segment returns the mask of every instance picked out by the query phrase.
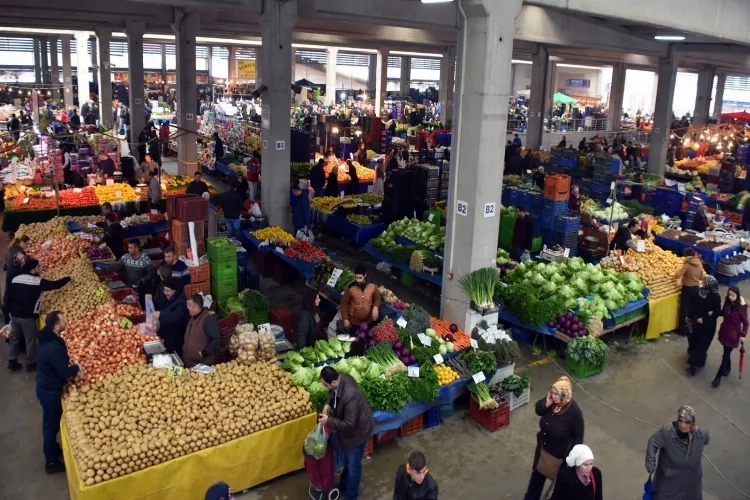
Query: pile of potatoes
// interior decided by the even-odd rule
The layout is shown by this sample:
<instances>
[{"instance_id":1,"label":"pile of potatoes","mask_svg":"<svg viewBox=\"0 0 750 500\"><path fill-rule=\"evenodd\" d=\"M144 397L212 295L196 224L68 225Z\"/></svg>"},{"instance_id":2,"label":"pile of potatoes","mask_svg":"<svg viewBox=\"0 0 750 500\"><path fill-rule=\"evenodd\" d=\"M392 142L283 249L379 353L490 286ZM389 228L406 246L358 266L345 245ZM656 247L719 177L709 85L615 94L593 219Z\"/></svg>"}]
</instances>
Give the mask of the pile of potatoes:
<instances>
[{"instance_id":1,"label":"pile of potatoes","mask_svg":"<svg viewBox=\"0 0 750 500\"><path fill-rule=\"evenodd\" d=\"M16 232L16 236L20 236L25 235L29 237L31 245L43 243L56 234L67 234L66 223L70 221L76 221L82 224L83 228L87 228L87 224L102 221L104 217L98 216L84 216L74 217L65 216L61 217L56 217L44 222L26 224L22 224Z\"/></svg>"},{"instance_id":2,"label":"pile of potatoes","mask_svg":"<svg viewBox=\"0 0 750 500\"><path fill-rule=\"evenodd\" d=\"M231 355L235 357L240 364L250 365L260 361L266 361L271 362L276 361L276 354L274 334L270 332L261 334L256 331L253 323L245 323L238 325L235 329L235 334L230 337L229 348Z\"/></svg>"},{"instance_id":3,"label":"pile of potatoes","mask_svg":"<svg viewBox=\"0 0 750 500\"><path fill-rule=\"evenodd\" d=\"M172 380L166 371L140 365L127 366L102 380L74 391L64 400L66 425L73 453L82 479L88 486L112 479L191 453L248 435L312 413L309 395L304 389L293 385L289 374L275 364L260 362L248 367L234 361L218 365L212 374L204 374L185 370L180 377Z\"/></svg>"},{"instance_id":4,"label":"pile of potatoes","mask_svg":"<svg viewBox=\"0 0 750 500\"><path fill-rule=\"evenodd\" d=\"M91 263L78 258L74 258L62 266L54 269L46 270L42 269L42 277L51 280L56 280L69 275L72 279L67 285L60 289L43 293L42 316L54 310L62 310L68 321L73 322L81 319L99 306L114 303L109 287L106 283L102 283L93 270Z\"/></svg>"}]
</instances>

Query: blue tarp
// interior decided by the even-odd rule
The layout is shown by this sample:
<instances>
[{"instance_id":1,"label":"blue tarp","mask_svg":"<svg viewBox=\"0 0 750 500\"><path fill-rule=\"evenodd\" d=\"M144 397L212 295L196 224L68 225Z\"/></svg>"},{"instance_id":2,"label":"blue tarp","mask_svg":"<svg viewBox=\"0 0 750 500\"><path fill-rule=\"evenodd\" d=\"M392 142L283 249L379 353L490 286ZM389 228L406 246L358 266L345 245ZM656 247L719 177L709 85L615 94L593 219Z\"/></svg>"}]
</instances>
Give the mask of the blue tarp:
<instances>
[{"instance_id":1,"label":"blue tarp","mask_svg":"<svg viewBox=\"0 0 750 500\"><path fill-rule=\"evenodd\" d=\"M663 237L658 234L655 238L656 243L663 248L673 250L682 255L686 248L691 248L699 255L704 262L708 263L714 275L716 271L716 266L721 259L732 255L736 252L739 253L741 250L739 246L733 246L727 249L719 251L708 249Z\"/></svg>"},{"instance_id":2,"label":"blue tarp","mask_svg":"<svg viewBox=\"0 0 750 500\"><path fill-rule=\"evenodd\" d=\"M512 324L529 330L547 335L555 335L556 330L548 328L547 326L543 326L538 328L533 328L526 324L506 310L502 309L499 313L499 319L508 322Z\"/></svg>"},{"instance_id":3,"label":"blue tarp","mask_svg":"<svg viewBox=\"0 0 750 500\"><path fill-rule=\"evenodd\" d=\"M218 172L228 176L238 176L237 172L228 166L220 162L216 161L215 164L215 170Z\"/></svg>"},{"instance_id":4,"label":"blue tarp","mask_svg":"<svg viewBox=\"0 0 750 500\"><path fill-rule=\"evenodd\" d=\"M339 234L355 241L358 246L363 246L372 239L384 232L387 226L381 223L364 226L355 224L349 221L344 217L333 215L328 215L325 222L325 226L329 229Z\"/></svg>"},{"instance_id":5,"label":"blue tarp","mask_svg":"<svg viewBox=\"0 0 750 500\"><path fill-rule=\"evenodd\" d=\"M409 266L395 263L391 258L368 243L363 249L369 254L389 264L393 268L395 268L424 280L435 284L438 286L442 286L442 273L434 275L422 272L417 272L410 268Z\"/></svg>"}]
</instances>

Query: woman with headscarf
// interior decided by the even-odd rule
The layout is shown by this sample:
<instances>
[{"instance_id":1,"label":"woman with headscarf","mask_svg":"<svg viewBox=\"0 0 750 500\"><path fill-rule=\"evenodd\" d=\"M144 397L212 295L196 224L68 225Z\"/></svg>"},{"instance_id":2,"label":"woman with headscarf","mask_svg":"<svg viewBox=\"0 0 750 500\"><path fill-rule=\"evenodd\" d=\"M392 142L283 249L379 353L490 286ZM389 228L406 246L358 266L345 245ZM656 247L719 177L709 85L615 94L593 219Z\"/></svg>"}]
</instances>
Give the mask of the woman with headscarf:
<instances>
[{"instance_id":1,"label":"woman with headscarf","mask_svg":"<svg viewBox=\"0 0 750 500\"><path fill-rule=\"evenodd\" d=\"M551 500L603 500L603 484L601 471L594 464L594 454L588 446L581 444L573 447L566 459L567 467L562 467L555 482Z\"/></svg>"},{"instance_id":2,"label":"woman with headscarf","mask_svg":"<svg viewBox=\"0 0 750 500\"><path fill-rule=\"evenodd\" d=\"M537 170L533 173L532 178L532 182L543 191L545 183L545 171L543 166L539 166Z\"/></svg>"},{"instance_id":3,"label":"woman with headscarf","mask_svg":"<svg viewBox=\"0 0 750 500\"><path fill-rule=\"evenodd\" d=\"M698 369L704 367L707 357L707 353L716 332L717 321L722 312L721 300L718 290L718 281L712 275L706 275L703 279L703 285L697 296L693 301L690 318L692 325L692 332L688 336L689 345L688 352L688 366L686 370L690 376L694 376Z\"/></svg>"},{"instance_id":4,"label":"woman with headscarf","mask_svg":"<svg viewBox=\"0 0 750 500\"><path fill-rule=\"evenodd\" d=\"M338 172L338 166L333 166L327 178L327 183L324 190L324 196L335 197L339 197L338 180L337 176Z\"/></svg>"},{"instance_id":5,"label":"woman with headscarf","mask_svg":"<svg viewBox=\"0 0 750 500\"><path fill-rule=\"evenodd\" d=\"M698 427L694 409L689 406L683 406L678 410L677 421L665 425L649 438L645 462L645 466L649 476L653 475L654 491L650 500L669 500L673 499L688 500L702 500L702 455L704 447L709 444L710 438L708 429Z\"/></svg>"},{"instance_id":6,"label":"woman with headscarf","mask_svg":"<svg viewBox=\"0 0 750 500\"><path fill-rule=\"evenodd\" d=\"M723 355L721 364L712 385L715 388L719 386L722 376L726 377L730 374L731 368L731 352L739 347L741 342L743 343L748 331L748 318L747 305L744 298L740 294L740 289L736 286L731 286L727 293L722 310L723 321L719 330L719 340L723 347Z\"/></svg>"},{"instance_id":7,"label":"woman with headscarf","mask_svg":"<svg viewBox=\"0 0 750 500\"><path fill-rule=\"evenodd\" d=\"M348 172L347 172L350 178L350 182L346 185L346 195L355 195L359 194L359 181L355 165L353 163L351 160L347 160L346 165L347 163Z\"/></svg>"},{"instance_id":8,"label":"woman with headscarf","mask_svg":"<svg viewBox=\"0 0 750 500\"><path fill-rule=\"evenodd\" d=\"M573 186L571 190L570 199L569 197L568 211L576 213L580 213L581 205L580 188L577 186Z\"/></svg>"},{"instance_id":9,"label":"woman with headscarf","mask_svg":"<svg viewBox=\"0 0 750 500\"><path fill-rule=\"evenodd\" d=\"M582 444L584 436L584 422L582 412L577 404L572 398L572 386L569 378L563 375L550 388L546 396L536 403L535 410L540 417L540 430L537 436L537 443L532 468L532 473L524 500L539 500L542 495L546 479L555 479L564 459L575 445Z\"/></svg>"}]
</instances>

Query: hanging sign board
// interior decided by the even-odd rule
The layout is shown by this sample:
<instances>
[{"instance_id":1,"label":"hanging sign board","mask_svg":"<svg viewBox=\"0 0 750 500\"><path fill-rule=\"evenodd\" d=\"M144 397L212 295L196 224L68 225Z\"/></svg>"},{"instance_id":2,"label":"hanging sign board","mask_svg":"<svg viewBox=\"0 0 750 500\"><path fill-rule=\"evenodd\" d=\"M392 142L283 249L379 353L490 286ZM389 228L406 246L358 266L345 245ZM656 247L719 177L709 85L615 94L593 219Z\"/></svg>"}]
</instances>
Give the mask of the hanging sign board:
<instances>
[{"instance_id":1,"label":"hanging sign board","mask_svg":"<svg viewBox=\"0 0 750 500\"><path fill-rule=\"evenodd\" d=\"M241 80L256 80L256 60L237 60L237 78Z\"/></svg>"}]
</instances>

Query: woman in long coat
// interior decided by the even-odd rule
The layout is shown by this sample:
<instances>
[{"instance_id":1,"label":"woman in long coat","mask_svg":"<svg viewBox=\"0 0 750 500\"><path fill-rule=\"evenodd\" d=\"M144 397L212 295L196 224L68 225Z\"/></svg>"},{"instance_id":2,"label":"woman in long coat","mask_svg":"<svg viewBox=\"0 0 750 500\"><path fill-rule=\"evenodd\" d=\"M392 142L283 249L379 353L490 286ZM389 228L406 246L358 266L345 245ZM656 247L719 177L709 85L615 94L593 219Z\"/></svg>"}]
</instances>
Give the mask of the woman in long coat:
<instances>
[{"instance_id":1,"label":"woman in long coat","mask_svg":"<svg viewBox=\"0 0 750 500\"><path fill-rule=\"evenodd\" d=\"M712 385L715 388L719 386L722 376L727 377L731 371L731 352L739 347L741 340L744 341L748 331L748 307L737 286L731 286L728 291L722 310L723 321L719 331L718 338L723 347L723 355L721 364Z\"/></svg>"},{"instance_id":2,"label":"woman in long coat","mask_svg":"<svg viewBox=\"0 0 750 500\"><path fill-rule=\"evenodd\" d=\"M701 368L705 366L708 350L715 336L718 318L721 314L721 300L718 290L719 283L712 275L706 275L703 280L703 286L693 300L690 318L692 323L692 331L689 335L690 343L687 373L692 376Z\"/></svg>"},{"instance_id":3,"label":"woman in long coat","mask_svg":"<svg viewBox=\"0 0 750 500\"><path fill-rule=\"evenodd\" d=\"M698 427L694 411L689 405L679 408L677 421L665 425L649 439L645 462L645 467L650 476L654 473L654 492L650 500L702 500L702 455L704 447L709 444L710 438L708 429Z\"/></svg>"}]
</instances>

